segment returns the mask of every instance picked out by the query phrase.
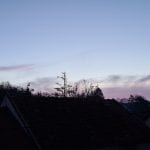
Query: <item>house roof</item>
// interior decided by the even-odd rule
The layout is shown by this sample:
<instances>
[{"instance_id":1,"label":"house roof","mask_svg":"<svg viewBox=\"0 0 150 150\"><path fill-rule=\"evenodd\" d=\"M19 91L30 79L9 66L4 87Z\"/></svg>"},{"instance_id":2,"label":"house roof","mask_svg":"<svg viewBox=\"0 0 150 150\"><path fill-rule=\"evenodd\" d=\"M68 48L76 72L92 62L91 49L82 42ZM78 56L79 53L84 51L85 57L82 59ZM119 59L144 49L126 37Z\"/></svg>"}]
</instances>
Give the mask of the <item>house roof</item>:
<instances>
[{"instance_id":1,"label":"house roof","mask_svg":"<svg viewBox=\"0 0 150 150\"><path fill-rule=\"evenodd\" d=\"M17 121L7 108L0 108L0 149L3 150L7 150L11 149L18 150L36 150L36 149L31 139L27 135L24 131L23 128L21 128Z\"/></svg>"}]
</instances>

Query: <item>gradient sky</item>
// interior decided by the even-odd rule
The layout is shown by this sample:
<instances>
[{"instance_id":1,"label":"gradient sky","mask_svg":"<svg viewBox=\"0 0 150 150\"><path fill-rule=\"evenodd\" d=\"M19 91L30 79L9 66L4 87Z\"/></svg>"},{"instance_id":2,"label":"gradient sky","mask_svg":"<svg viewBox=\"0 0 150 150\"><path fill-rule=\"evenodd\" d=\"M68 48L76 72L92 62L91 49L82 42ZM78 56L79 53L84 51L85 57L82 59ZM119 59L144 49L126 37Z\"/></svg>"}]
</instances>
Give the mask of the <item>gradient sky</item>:
<instances>
[{"instance_id":1,"label":"gradient sky","mask_svg":"<svg viewBox=\"0 0 150 150\"><path fill-rule=\"evenodd\" d=\"M133 76L145 76L150 74L149 66L150 66L150 0L0 0L0 58L0 80L2 81L7 80L13 83L21 83L34 80L40 78L57 76L60 72L65 71L67 72L70 80L78 80L84 78L97 78L106 77L110 75Z\"/></svg>"}]
</instances>

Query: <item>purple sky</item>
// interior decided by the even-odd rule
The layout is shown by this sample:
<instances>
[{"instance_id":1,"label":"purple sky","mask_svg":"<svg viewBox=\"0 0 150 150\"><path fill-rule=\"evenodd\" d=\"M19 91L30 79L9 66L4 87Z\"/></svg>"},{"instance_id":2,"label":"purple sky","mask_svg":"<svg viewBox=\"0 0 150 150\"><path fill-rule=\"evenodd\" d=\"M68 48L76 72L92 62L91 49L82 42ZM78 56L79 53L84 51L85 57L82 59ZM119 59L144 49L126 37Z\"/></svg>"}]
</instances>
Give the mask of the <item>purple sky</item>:
<instances>
[{"instance_id":1,"label":"purple sky","mask_svg":"<svg viewBox=\"0 0 150 150\"><path fill-rule=\"evenodd\" d=\"M66 70L70 82L83 79L91 79L99 81L104 81L100 84L106 97L128 97L130 93L133 94L142 94L150 99L149 89L150 61L149 57L150 53L150 1L148 0L84 0L27 0L23 1L19 0L6 0L4 1L0 1L0 42L1 40L0 49L0 63L0 81L9 81L13 84L20 85L24 85L24 83L30 82L34 83L34 87L39 90L50 90L53 86L53 79L62 72Z\"/></svg>"}]
</instances>

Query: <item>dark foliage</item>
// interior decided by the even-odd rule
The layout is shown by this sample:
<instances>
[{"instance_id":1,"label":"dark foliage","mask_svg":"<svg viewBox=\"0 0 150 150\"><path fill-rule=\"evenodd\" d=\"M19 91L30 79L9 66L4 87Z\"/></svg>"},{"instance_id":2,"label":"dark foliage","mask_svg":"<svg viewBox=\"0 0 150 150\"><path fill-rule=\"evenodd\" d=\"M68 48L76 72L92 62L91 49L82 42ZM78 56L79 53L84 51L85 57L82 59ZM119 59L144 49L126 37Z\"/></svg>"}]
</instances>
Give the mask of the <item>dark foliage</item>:
<instances>
[{"instance_id":1,"label":"dark foliage","mask_svg":"<svg viewBox=\"0 0 150 150\"><path fill-rule=\"evenodd\" d=\"M149 137L149 130L140 119L138 119L124 109L120 104L113 100L104 100L97 98L93 99L93 97L87 98L48 98L35 96L33 97L26 97L15 99L15 101L24 115L34 133L38 139L40 143L45 150L50 149L56 149L60 148L69 149L74 149L94 147L98 147L111 145L128 144L132 144L147 140Z\"/></svg>"},{"instance_id":2,"label":"dark foliage","mask_svg":"<svg viewBox=\"0 0 150 150\"><path fill-rule=\"evenodd\" d=\"M140 118L144 121L148 118L150 117L150 102L145 99L144 97L138 95L134 96L132 94L129 98L128 103L121 104L123 105L131 112Z\"/></svg>"},{"instance_id":3,"label":"dark foliage","mask_svg":"<svg viewBox=\"0 0 150 150\"><path fill-rule=\"evenodd\" d=\"M9 97L13 99L16 104L26 120L41 146L42 146L43 150L56 149L81 149L96 148L114 145L131 145L136 144L140 142L145 142L149 141L150 137L150 131L141 120L132 113L128 111L120 104L114 100L105 100L101 90L97 89L93 95L86 97L80 97L72 98L74 97L67 98L59 97L45 97L41 95L32 95L29 91L10 88L5 90L6 93L9 93ZM3 91L2 88L0 91Z\"/></svg>"}]
</instances>

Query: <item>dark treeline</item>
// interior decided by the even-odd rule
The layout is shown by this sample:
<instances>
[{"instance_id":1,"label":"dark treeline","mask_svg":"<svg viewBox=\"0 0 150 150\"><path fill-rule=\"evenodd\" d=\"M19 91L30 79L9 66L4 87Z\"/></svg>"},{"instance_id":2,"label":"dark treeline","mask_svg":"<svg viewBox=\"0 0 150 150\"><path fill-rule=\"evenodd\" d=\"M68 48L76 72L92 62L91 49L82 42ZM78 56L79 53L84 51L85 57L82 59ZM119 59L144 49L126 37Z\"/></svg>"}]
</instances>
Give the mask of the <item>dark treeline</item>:
<instances>
[{"instance_id":1,"label":"dark treeline","mask_svg":"<svg viewBox=\"0 0 150 150\"><path fill-rule=\"evenodd\" d=\"M36 94L32 94L32 90L28 87L25 89L18 87L12 87L9 83L5 83L0 86L0 96L3 97L6 93L13 99L19 108L25 119L35 135L44 150L53 149L79 149L96 148L108 146L121 145L134 145L140 143L150 142L150 129L145 125L144 121L150 116L149 101L145 100L142 96L132 96L128 99L127 103L118 102L114 99L105 99L101 89L97 88L92 92L86 96L80 95L77 97L56 97L48 95L44 96L40 93Z\"/></svg>"}]
</instances>

